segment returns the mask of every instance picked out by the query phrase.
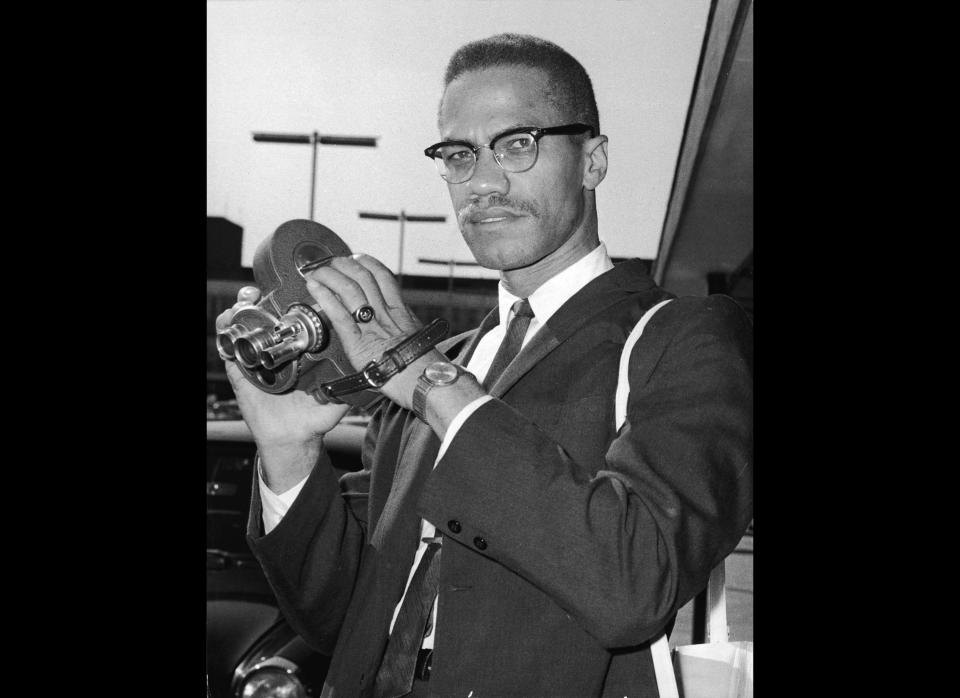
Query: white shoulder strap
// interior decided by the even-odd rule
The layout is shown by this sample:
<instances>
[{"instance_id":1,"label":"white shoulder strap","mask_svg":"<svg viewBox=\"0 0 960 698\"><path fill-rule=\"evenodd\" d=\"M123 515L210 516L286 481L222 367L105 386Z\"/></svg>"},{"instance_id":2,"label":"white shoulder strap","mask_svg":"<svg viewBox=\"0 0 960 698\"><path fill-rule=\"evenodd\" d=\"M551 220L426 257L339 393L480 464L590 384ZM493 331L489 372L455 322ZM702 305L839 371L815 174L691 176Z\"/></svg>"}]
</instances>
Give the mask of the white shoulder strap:
<instances>
[{"instance_id":1,"label":"white shoulder strap","mask_svg":"<svg viewBox=\"0 0 960 698\"><path fill-rule=\"evenodd\" d=\"M721 561L711 572L708 583L707 602L709 616L707 625L709 642L727 642L727 632L725 588L725 561ZM629 358L647 323L656 311L672 299L667 299L656 304L646 311L628 336L621 355L618 382L615 398L615 421L618 431L626 421L626 410L630 389L628 377ZM667 637L664 633L650 646L660 698L680 698Z\"/></svg>"},{"instance_id":2,"label":"white shoulder strap","mask_svg":"<svg viewBox=\"0 0 960 698\"><path fill-rule=\"evenodd\" d=\"M647 323L657 310L672 299L666 299L649 308L641 318L628 336L621 355L619 367L619 376L615 399L615 422L618 429L623 426L626 418L626 408L630 389L628 377L629 358L636 343L640 337Z\"/></svg>"},{"instance_id":3,"label":"white shoulder strap","mask_svg":"<svg viewBox=\"0 0 960 698\"><path fill-rule=\"evenodd\" d=\"M707 598L708 620L706 628L708 643L723 643L728 641L728 629L726 609L725 580L725 560L721 560L711 572L708 582L707 591Z\"/></svg>"},{"instance_id":4,"label":"white shoulder strap","mask_svg":"<svg viewBox=\"0 0 960 698\"><path fill-rule=\"evenodd\" d=\"M679 691L672 663L669 645L666 634L661 634L651 646L651 652L659 694L659 698L679 698Z\"/></svg>"}]
</instances>

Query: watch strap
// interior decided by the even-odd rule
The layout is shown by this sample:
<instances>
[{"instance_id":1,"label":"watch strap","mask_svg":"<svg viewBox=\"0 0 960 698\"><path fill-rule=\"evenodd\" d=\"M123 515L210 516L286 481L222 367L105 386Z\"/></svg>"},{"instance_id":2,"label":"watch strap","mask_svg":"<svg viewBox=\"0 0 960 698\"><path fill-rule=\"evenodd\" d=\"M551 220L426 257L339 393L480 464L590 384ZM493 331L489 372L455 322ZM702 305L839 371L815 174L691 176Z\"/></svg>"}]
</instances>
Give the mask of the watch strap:
<instances>
[{"instance_id":1,"label":"watch strap","mask_svg":"<svg viewBox=\"0 0 960 698\"><path fill-rule=\"evenodd\" d=\"M445 387L457 382L459 378L465 371L461 366L452 362L444 361L431 364L425 368L419 377L413 393L411 407L412 410L421 421L427 423L426 412L426 401L427 393L432 389L436 387ZM430 368L444 364L453 367L456 373L451 379L443 382L436 382L429 377Z\"/></svg>"},{"instance_id":2,"label":"watch strap","mask_svg":"<svg viewBox=\"0 0 960 698\"><path fill-rule=\"evenodd\" d=\"M379 361L370 361L362 370L324 384L320 387L328 397L332 398L366 389L379 389L392 377L403 370L411 363L432 349L436 344L447 336L449 331L449 323L444 319L438 318L386 351Z\"/></svg>"},{"instance_id":3,"label":"watch strap","mask_svg":"<svg viewBox=\"0 0 960 698\"><path fill-rule=\"evenodd\" d=\"M426 403L426 394L434 386L423 372L419 377L413 393L412 404L412 410L421 421L427 422L425 413Z\"/></svg>"}]
</instances>

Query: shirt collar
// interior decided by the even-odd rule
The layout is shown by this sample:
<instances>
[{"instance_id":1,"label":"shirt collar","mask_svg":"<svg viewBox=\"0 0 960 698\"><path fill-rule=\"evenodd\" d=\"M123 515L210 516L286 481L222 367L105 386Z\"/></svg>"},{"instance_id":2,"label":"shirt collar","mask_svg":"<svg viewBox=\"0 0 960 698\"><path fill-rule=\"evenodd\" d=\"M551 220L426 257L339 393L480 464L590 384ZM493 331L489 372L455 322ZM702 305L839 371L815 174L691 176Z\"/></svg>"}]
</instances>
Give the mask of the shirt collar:
<instances>
[{"instance_id":1,"label":"shirt collar","mask_svg":"<svg viewBox=\"0 0 960 698\"><path fill-rule=\"evenodd\" d=\"M614 266L606 250L605 243L601 242L596 248L546 281L529 296L528 300L538 323L544 323L568 300L593 279L609 270ZM513 303L521 299L506 290L501 282L498 286L498 306L501 325L506 321Z\"/></svg>"}]
</instances>

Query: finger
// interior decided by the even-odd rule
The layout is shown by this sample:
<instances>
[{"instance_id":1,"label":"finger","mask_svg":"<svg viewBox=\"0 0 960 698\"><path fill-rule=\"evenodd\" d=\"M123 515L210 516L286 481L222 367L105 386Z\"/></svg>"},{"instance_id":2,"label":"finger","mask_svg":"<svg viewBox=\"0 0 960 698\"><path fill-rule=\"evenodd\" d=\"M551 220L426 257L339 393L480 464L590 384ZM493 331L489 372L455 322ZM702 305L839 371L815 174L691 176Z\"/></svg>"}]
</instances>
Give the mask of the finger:
<instances>
[{"instance_id":1,"label":"finger","mask_svg":"<svg viewBox=\"0 0 960 698\"><path fill-rule=\"evenodd\" d=\"M261 293L258 287L252 286L244 286L238 291L237 298L238 304L242 303L245 304L252 304L259 301Z\"/></svg>"},{"instance_id":2,"label":"finger","mask_svg":"<svg viewBox=\"0 0 960 698\"><path fill-rule=\"evenodd\" d=\"M218 332L227 328L231 323L234 312L234 308L229 308L218 315L215 321L215 328Z\"/></svg>"},{"instance_id":3,"label":"finger","mask_svg":"<svg viewBox=\"0 0 960 698\"><path fill-rule=\"evenodd\" d=\"M348 313L368 303L367 297L361 285L338 268L332 266L332 263L308 272L305 278L314 280L331 290L338 297L341 304L347 309Z\"/></svg>"},{"instance_id":4,"label":"finger","mask_svg":"<svg viewBox=\"0 0 960 698\"><path fill-rule=\"evenodd\" d=\"M354 261L344 258L337 258L328 265L310 272L309 276L331 290L338 296L343 307L351 314L351 319L357 321L353 313L367 305L373 309L375 322L385 330L392 333L401 332L399 326L391 316L373 277L368 271Z\"/></svg>"},{"instance_id":5,"label":"finger","mask_svg":"<svg viewBox=\"0 0 960 698\"><path fill-rule=\"evenodd\" d=\"M399 331L400 327L393 316L392 309L388 305L382 293L378 280L369 269L361 264L354 257L343 257L333 260L330 264L354 281L362 288L368 304L374 309L375 316L384 328L391 331ZM348 308L355 312L358 306Z\"/></svg>"},{"instance_id":6,"label":"finger","mask_svg":"<svg viewBox=\"0 0 960 698\"><path fill-rule=\"evenodd\" d=\"M306 286L308 291L326 315L333 326L334 331L341 339L346 341L355 340L360 335L361 331L339 296L327 286L311 277L306 279Z\"/></svg>"},{"instance_id":7,"label":"finger","mask_svg":"<svg viewBox=\"0 0 960 698\"><path fill-rule=\"evenodd\" d=\"M374 257L363 254L353 255L356 262L372 275L383 298L390 315L397 323L403 331L419 328L423 324L410 309L403 299L400 286L392 272L384 264Z\"/></svg>"},{"instance_id":8,"label":"finger","mask_svg":"<svg viewBox=\"0 0 960 698\"><path fill-rule=\"evenodd\" d=\"M218 315L215 321L215 327L217 331L223 330L231 324L233 317L239 309L255 304L259 300L261 293L257 287L253 286L245 286L238 291L237 298L237 302L232 306Z\"/></svg>"},{"instance_id":9,"label":"finger","mask_svg":"<svg viewBox=\"0 0 960 698\"><path fill-rule=\"evenodd\" d=\"M382 295L386 304L392 309L405 307L398 282L392 272L379 260L369 255L363 254L353 255L353 260L373 276L378 288Z\"/></svg>"}]
</instances>

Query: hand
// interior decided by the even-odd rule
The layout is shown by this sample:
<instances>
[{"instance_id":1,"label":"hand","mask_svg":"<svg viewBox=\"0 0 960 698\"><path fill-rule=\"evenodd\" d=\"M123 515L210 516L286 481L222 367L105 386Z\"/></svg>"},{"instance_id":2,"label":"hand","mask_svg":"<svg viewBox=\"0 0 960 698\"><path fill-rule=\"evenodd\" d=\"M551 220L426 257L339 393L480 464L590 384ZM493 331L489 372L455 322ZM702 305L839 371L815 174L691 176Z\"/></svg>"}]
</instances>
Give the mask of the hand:
<instances>
[{"instance_id":1,"label":"hand","mask_svg":"<svg viewBox=\"0 0 960 698\"><path fill-rule=\"evenodd\" d=\"M421 323L403 302L399 286L392 273L378 260L368 255L359 254L348 257L336 257L328 264L305 274L307 290L326 314L332 326L355 370L360 370L370 362L380 360L385 352L422 327ZM409 408L412 401L412 393L423 367L431 361L443 358L437 350L432 350L386 382L380 390L386 396L403 407ZM375 312L370 322L360 323L351 314L362 306L370 306Z\"/></svg>"},{"instance_id":2,"label":"hand","mask_svg":"<svg viewBox=\"0 0 960 698\"><path fill-rule=\"evenodd\" d=\"M276 491L282 491L301 479L315 463L321 447L321 437L335 426L349 410L349 404L320 404L310 394L297 390L282 394L273 394L262 391L247 380L234 360L225 359L226 373L236 396L239 408L252 433L260 453L267 484ZM257 287L247 286L239 290L237 303L217 317L215 325L218 331L229 326L235 313L242 308L257 303L261 294Z\"/></svg>"}]
</instances>

